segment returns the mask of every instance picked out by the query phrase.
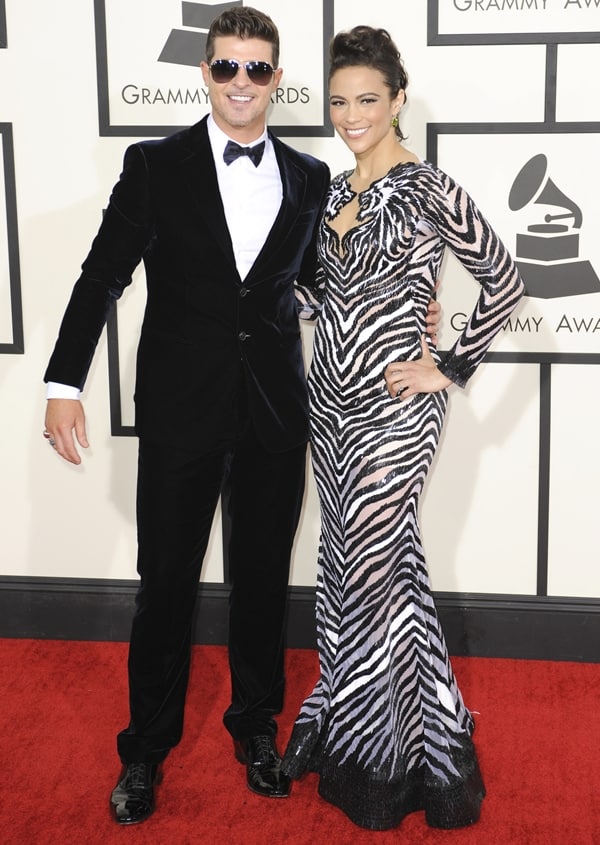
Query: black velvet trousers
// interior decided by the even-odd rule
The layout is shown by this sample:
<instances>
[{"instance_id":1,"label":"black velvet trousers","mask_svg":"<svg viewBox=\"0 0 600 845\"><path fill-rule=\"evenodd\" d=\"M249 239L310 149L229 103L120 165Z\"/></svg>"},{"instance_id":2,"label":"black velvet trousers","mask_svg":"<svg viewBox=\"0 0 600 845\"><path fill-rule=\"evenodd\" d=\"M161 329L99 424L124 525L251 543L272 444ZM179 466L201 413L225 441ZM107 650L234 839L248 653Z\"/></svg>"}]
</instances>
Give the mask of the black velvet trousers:
<instances>
[{"instance_id":1,"label":"black velvet trousers","mask_svg":"<svg viewBox=\"0 0 600 845\"><path fill-rule=\"evenodd\" d=\"M306 444L274 455L261 446L250 423L245 423L236 439L208 453L194 453L162 444L140 442L138 473L138 571L141 578L132 627L129 655L130 725L117 736L118 753L123 762L160 762L181 739L190 663L192 626L198 582L214 515L225 477L229 488L230 562L229 654L232 698L224 717L225 727L236 740L259 734L274 735L277 729L273 716L282 710L284 689L283 644L290 556L303 498ZM198 672L200 688L189 692L202 696L202 666Z\"/></svg>"}]
</instances>

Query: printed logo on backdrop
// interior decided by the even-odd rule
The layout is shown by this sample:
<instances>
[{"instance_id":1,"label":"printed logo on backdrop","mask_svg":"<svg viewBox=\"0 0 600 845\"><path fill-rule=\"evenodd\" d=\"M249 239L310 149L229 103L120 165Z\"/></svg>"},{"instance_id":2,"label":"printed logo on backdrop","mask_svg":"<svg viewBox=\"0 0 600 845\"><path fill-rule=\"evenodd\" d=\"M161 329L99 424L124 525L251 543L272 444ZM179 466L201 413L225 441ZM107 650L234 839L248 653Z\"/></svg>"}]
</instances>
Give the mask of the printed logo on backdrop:
<instances>
[{"instance_id":1,"label":"printed logo on backdrop","mask_svg":"<svg viewBox=\"0 0 600 845\"><path fill-rule=\"evenodd\" d=\"M208 97L199 66L205 55L206 36L211 22L222 10L245 5L241 2L218 3L166 0L149 8L147 0L95 0L95 12L100 136L162 136L194 123L209 111ZM333 0L305 0L285 15L278 0L261 0L260 9L273 18L279 29L281 41L281 66L285 69L281 84L272 100L268 123L278 136L333 136L326 103L327 45L333 33Z\"/></svg>"},{"instance_id":2,"label":"printed logo on backdrop","mask_svg":"<svg viewBox=\"0 0 600 845\"><path fill-rule=\"evenodd\" d=\"M594 161L598 147L598 127L560 124L535 130L518 125L429 125L428 158L436 162L469 192L484 215L492 224L518 265L526 290L523 300L505 325L489 356L492 360L507 352L516 353L528 360L565 360L565 356L597 354L600 362L600 240L597 235L597 222L600 218L600 197L589 177L590 162ZM442 288L443 310L454 334L461 331L478 293L472 278L455 259L450 259L445 272L451 276ZM565 155L565 150L577 150L577 155Z\"/></svg>"},{"instance_id":3,"label":"printed logo on backdrop","mask_svg":"<svg viewBox=\"0 0 600 845\"><path fill-rule=\"evenodd\" d=\"M0 48L7 48L7 30L6 21L5 0L0 0Z\"/></svg>"},{"instance_id":4,"label":"printed logo on backdrop","mask_svg":"<svg viewBox=\"0 0 600 845\"><path fill-rule=\"evenodd\" d=\"M583 223L583 214L579 205L569 196L560 190L548 174L548 161L545 154L539 152L526 162L517 175L511 187L508 202L512 212L527 208L527 220L526 231L517 233L515 247L516 260L525 284L527 296L541 298L557 298L600 292L600 280L590 261L580 257L580 233Z\"/></svg>"},{"instance_id":5,"label":"printed logo on backdrop","mask_svg":"<svg viewBox=\"0 0 600 845\"><path fill-rule=\"evenodd\" d=\"M588 43L600 41L600 0L428 0L428 45L456 44L565 43L574 42Z\"/></svg>"},{"instance_id":6,"label":"printed logo on backdrop","mask_svg":"<svg viewBox=\"0 0 600 845\"><path fill-rule=\"evenodd\" d=\"M4 204L0 203L0 353L23 354L24 344L18 237L13 141L11 124L0 123L0 196L5 198Z\"/></svg>"},{"instance_id":7,"label":"printed logo on backdrop","mask_svg":"<svg viewBox=\"0 0 600 845\"><path fill-rule=\"evenodd\" d=\"M600 43L600 0L428 0L428 45L546 44L544 101L540 103L541 122L521 124L429 124L428 129L428 155L468 190L508 247L520 270L527 293L505 326L488 357L493 360L569 361L600 359L600 247L593 222L600 219L600 203L589 177L590 162L595 161L600 126L598 122L557 123L556 116L559 43ZM473 304L472 278L450 259L448 270L459 282L447 286L443 304L453 331L458 335Z\"/></svg>"}]
</instances>

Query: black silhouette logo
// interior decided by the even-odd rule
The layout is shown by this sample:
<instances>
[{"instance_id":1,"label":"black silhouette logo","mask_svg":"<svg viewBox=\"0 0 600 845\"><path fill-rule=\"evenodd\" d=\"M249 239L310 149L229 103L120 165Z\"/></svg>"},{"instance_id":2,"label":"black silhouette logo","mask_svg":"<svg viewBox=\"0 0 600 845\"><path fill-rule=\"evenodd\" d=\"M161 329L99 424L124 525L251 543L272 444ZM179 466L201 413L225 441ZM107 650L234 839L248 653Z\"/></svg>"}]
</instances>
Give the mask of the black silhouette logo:
<instances>
[{"instance_id":1,"label":"black silhouette logo","mask_svg":"<svg viewBox=\"0 0 600 845\"><path fill-rule=\"evenodd\" d=\"M522 276L528 297L553 298L600 292L600 281L590 262L579 258L579 234L583 221L583 214L578 205L561 191L550 178L546 178L547 158L543 153L532 157L522 168L516 177L511 189L508 202L511 210L517 211L530 204L550 207L552 211L557 208L561 209L561 213L545 213L542 221L527 225L527 232L516 234L516 261Z\"/></svg>"},{"instance_id":2,"label":"black silhouette logo","mask_svg":"<svg viewBox=\"0 0 600 845\"><path fill-rule=\"evenodd\" d=\"M205 57L206 37L212 20L226 10L243 5L242 0L214 5L192 2L182 2L182 25L189 29L173 29L166 42L158 59L160 62L197 67Z\"/></svg>"}]
</instances>

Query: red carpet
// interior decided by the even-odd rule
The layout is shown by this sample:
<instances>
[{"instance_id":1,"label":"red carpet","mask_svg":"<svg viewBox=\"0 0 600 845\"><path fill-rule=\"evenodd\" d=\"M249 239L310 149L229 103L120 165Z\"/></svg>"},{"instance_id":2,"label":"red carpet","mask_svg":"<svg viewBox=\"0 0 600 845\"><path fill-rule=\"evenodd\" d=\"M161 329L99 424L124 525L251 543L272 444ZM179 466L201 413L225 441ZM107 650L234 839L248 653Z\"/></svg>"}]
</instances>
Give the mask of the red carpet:
<instances>
[{"instance_id":1,"label":"red carpet","mask_svg":"<svg viewBox=\"0 0 600 845\"><path fill-rule=\"evenodd\" d=\"M120 829L110 818L107 800L118 772L114 735L126 723L126 644L0 640L0 711L3 726L0 748L0 841L6 845L188 845L199 843L222 845L360 845L396 843L426 845L600 845L600 665L455 657L453 664L468 706L477 714L476 740L488 792L478 825L452 832L428 829L420 812L407 818L397 830L380 833L357 829L343 814L317 797L315 775L295 784L289 800L262 799L245 789L245 769L234 761L230 742L220 720L229 695L225 648L200 646L195 649L184 741L168 758L154 816L141 826ZM286 741L300 700L311 690L317 666L314 651L289 651L287 707L280 721L280 741Z\"/></svg>"}]
</instances>

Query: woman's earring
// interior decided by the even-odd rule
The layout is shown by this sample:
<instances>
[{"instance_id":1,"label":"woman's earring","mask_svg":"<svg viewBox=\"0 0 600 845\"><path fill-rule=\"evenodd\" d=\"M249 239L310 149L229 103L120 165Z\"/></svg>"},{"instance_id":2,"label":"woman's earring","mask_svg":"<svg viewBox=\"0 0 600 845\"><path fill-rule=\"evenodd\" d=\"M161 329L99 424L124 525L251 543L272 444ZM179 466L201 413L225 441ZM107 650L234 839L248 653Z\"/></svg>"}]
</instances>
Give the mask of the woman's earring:
<instances>
[{"instance_id":1,"label":"woman's earring","mask_svg":"<svg viewBox=\"0 0 600 845\"><path fill-rule=\"evenodd\" d=\"M391 125L394 129L398 127L399 123L398 115L397 114L393 116L391 123Z\"/></svg>"}]
</instances>

